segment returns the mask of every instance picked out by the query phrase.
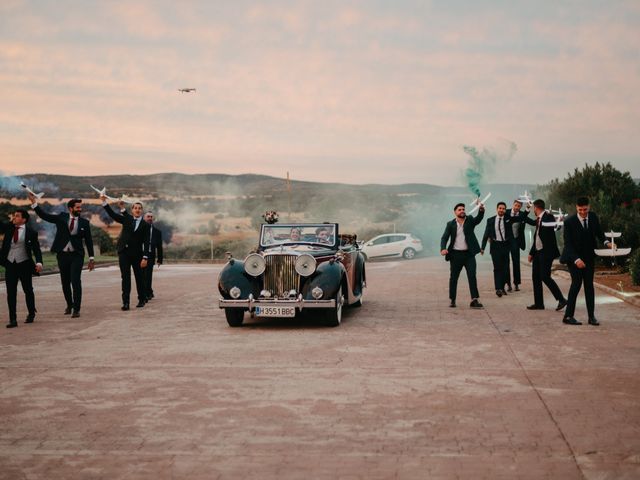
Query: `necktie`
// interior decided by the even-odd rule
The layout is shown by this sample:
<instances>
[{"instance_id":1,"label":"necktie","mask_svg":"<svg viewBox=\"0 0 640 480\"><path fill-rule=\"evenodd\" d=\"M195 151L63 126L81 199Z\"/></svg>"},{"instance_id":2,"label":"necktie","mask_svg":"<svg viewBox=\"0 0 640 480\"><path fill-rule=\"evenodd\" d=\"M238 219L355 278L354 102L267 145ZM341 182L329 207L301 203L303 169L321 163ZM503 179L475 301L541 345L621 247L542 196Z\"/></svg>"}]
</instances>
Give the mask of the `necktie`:
<instances>
[{"instance_id":1,"label":"necktie","mask_svg":"<svg viewBox=\"0 0 640 480\"><path fill-rule=\"evenodd\" d=\"M583 221L583 225L584 229L587 229L588 228L587 223L587 218L584 218Z\"/></svg>"},{"instance_id":2,"label":"necktie","mask_svg":"<svg viewBox=\"0 0 640 480\"><path fill-rule=\"evenodd\" d=\"M16 243L18 242L19 234L20 227L16 226L14 228L13 238L13 242Z\"/></svg>"},{"instance_id":3,"label":"necktie","mask_svg":"<svg viewBox=\"0 0 640 480\"><path fill-rule=\"evenodd\" d=\"M498 227L501 239L501 241L504 241L503 227L502 223L503 219L502 217L499 217L499 223Z\"/></svg>"},{"instance_id":4,"label":"necktie","mask_svg":"<svg viewBox=\"0 0 640 480\"><path fill-rule=\"evenodd\" d=\"M75 217L71 217L71 222L69 228L70 233L72 233L74 229L75 223Z\"/></svg>"}]
</instances>

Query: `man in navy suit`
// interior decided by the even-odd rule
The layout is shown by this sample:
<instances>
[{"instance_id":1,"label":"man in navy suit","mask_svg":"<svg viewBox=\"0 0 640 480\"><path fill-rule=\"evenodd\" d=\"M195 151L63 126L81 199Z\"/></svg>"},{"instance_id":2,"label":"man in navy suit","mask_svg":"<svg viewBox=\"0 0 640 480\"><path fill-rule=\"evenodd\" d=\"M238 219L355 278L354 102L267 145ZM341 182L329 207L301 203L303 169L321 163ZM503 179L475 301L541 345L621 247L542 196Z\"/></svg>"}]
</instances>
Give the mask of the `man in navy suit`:
<instances>
[{"instance_id":1,"label":"man in navy suit","mask_svg":"<svg viewBox=\"0 0 640 480\"><path fill-rule=\"evenodd\" d=\"M144 214L144 220L149 224L150 230L149 240L150 244L150 250L146 269L144 270L145 274L145 286L147 290L147 301L151 300L155 296L152 288L153 274L153 268L157 261L159 267L163 262L163 246L162 231L153 224L154 216L152 212L149 211Z\"/></svg>"},{"instance_id":2,"label":"man in navy suit","mask_svg":"<svg viewBox=\"0 0 640 480\"><path fill-rule=\"evenodd\" d=\"M594 316L595 302L594 287L593 283L595 260L595 250L598 241L606 245L611 246L609 241L606 241L597 215L590 211L589 199L585 197L579 197L576 203L576 214L569 217L564 221L564 248L560 261L568 266L572 281L568 297L568 302L563 322L567 324L576 325L582 324L574 318L575 307L578 294L583 284L588 317L588 323L595 326L599 325L599 321Z\"/></svg>"},{"instance_id":3,"label":"man in navy suit","mask_svg":"<svg viewBox=\"0 0 640 480\"><path fill-rule=\"evenodd\" d=\"M545 309L543 294L543 283L547 286L558 303L556 310L560 311L568 304L556 282L551 278L551 267L554 259L560 257L555 232L556 221L554 216L545 210L545 202L539 198L533 202L536 220L526 217L525 222L535 227L533 242L528 258L529 263L532 263L532 277L534 296L534 304L527 306L528 310L541 310Z\"/></svg>"},{"instance_id":4,"label":"man in navy suit","mask_svg":"<svg viewBox=\"0 0 640 480\"><path fill-rule=\"evenodd\" d=\"M475 257L481 250L474 232L475 227L481 222L484 216L484 205L480 204L478 216L474 218L471 214L467 217L464 203L458 203L454 208L455 218L446 224L445 230L441 238L441 253L450 264L449 297L451 301L450 307L456 307L457 282L462 269L465 268L472 300L470 306L474 308L484 308L479 301L479 295L476 277L476 261Z\"/></svg>"},{"instance_id":5,"label":"man in navy suit","mask_svg":"<svg viewBox=\"0 0 640 480\"><path fill-rule=\"evenodd\" d=\"M52 214L45 211L37 204L37 199L34 194L29 194L29 198L33 202L32 207L38 216L48 222L56 225L56 234L51 249L56 255L64 297L66 302L65 315L71 314L72 318L78 318L80 314L82 295L81 273L83 268L84 261L85 245L89 256L88 267L90 271L94 269L94 250L89 220L80 217L82 210L82 199L72 199L67 202L67 213Z\"/></svg>"},{"instance_id":6,"label":"man in navy suit","mask_svg":"<svg viewBox=\"0 0 640 480\"><path fill-rule=\"evenodd\" d=\"M131 208L131 215L126 211L123 201L119 201L120 214L116 212L108 205L106 195L101 195L102 205L109 216L122 225L122 230L117 242L117 248L119 259L119 265L121 273L122 299L122 304L121 310L126 311L130 309L131 276L131 269L134 273L138 300L137 308L144 307L147 301L147 295L144 276L144 270L147 266L149 254L149 224L143 220L143 205L139 202L134 203Z\"/></svg>"},{"instance_id":7,"label":"man in navy suit","mask_svg":"<svg viewBox=\"0 0 640 480\"><path fill-rule=\"evenodd\" d=\"M16 209L12 216L11 224L0 221L0 232L5 234L0 251L0 265L5 266L5 279L9 317L9 322L5 327L10 328L17 328L17 284L21 283L25 297L28 313L25 323L33 323L36 314L35 299L32 282L32 276L40 273L42 269L42 255L36 231L27 226L29 215L25 209ZM35 256L35 263L32 257Z\"/></svg>"},{"instance_id":8,"label":"man in navy suit","mask_svg":"<svg viewBox=\"0 0 640 480\"><path fill-rule=\"evenodd\" d=\"M509 261L507 264L507 283L508 287L507 291L512 291L512 283L514 291L519 291L521 282L520 254L520 250L524 251L526 247L525 242L525 237L524 233L525 225L524 218L529 215L529 206L523 211L521 201L516 199L513 204L511 209L507 209L505 215L510 221L512 233L509 245L510 254L513 272L513 283L511 280L511 268L509 268Z\"/></svg>"},{"instance_id":9,"label":"man in navy suit","mask_svg":"<svg viewBox=\"0 0 640 480\"><path fill-rule=\"evenodd\" d=\"M490 243L490 252L493 264L494 284L497 296L500 297L507 294L503 287L508 283L508 272L510 245L512 239L513 233L511 226L511 217L506 216L506 202L498 202L496 209L497 214L487 220L486 226L482 241L480 253L483 255L488 240Z\"/></svg>"}]
</instances>

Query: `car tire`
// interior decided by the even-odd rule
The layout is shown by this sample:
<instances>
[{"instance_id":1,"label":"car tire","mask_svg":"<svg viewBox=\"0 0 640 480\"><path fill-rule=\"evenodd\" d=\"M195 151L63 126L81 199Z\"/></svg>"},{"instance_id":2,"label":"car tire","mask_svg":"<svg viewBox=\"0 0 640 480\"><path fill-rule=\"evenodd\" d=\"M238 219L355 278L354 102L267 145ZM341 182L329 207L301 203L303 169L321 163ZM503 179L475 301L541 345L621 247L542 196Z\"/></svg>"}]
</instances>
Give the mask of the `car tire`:
<instances>
[{"instance_id":1,"label":"car tire","mask_svg":"<svg viewBox=\"0 0 640 480\"><path fill-rule=\"evenodd\" d=\"M238 327L242 326L244 318L244 310L240 308L225 308L225 314L227 322L230 327Z\"/></svg>"},{"instance_id":2,"label":"car tire","mask_svg":"<svg viewBox=\"0 0 640 480\"><path fill-rule=\"evenodd\" d=\"M402 258L409 260L415 258L416 252L413 248L406 248L403 252L402 256L404 257Z\"/></svg>"},{"instance_id":3,"label":"car tire","mask_svg":"<svg viewBox=\"0 0 640 480\"><path fill-rule=\"evenodd\" d=\"M342 289L340 289L336 297L336 306L330 309L325 312L326 317L326 322L327 326L332 327L336 327L341 324L342 316L342 312L344 301L344 297L342 294Z\"/></svg>"}]
</instances>

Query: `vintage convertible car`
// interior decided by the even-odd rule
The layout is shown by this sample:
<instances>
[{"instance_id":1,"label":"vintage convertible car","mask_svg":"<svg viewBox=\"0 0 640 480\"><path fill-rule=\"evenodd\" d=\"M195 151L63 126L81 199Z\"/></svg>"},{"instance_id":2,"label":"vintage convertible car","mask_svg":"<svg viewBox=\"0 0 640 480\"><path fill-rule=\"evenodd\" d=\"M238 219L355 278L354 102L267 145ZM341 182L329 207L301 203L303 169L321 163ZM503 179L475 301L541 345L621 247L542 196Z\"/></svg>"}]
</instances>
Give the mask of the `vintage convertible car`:
<instances>
[{"instance_id":1,"label":"vintage convertible car","mask_svg":"<svg viewBox=\"0 0 640 480\"><path fill-rule=\"evenodd\" d=\"M244 260L231 258L220 273L218 287L220 294L219 307L224 309L228 324L233 327L241 326L246 312L257 317L292 317L311 310L322 313L328 325L337 326L341 323L343 305L360 306L366 281L365 272L365 260L356 241L356 235L340 235L336 223L316 224L262 224L257 251L248 255Z\"/></svg>"}]
</instances>

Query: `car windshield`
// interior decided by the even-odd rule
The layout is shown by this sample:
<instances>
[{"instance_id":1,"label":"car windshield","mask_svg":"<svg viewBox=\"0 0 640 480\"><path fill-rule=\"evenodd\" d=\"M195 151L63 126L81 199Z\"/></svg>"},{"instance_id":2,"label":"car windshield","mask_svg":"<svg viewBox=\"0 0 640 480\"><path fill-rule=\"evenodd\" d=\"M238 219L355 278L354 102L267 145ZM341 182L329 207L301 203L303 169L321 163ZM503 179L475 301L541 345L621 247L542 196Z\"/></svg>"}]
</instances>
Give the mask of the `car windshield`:
<instances>
[{"instance_id":1,"label":"car windshield","mask_svg":"<svg viewBox=\"0 0 640 480\"><path fill-rule=\"evenodd\" d=\"M263 246L269 246L294 243L323 244L329 246L334 246L336 242L336 224L306 224L304 225L262 225L260 243Z\"/></svg>"}]
</instances>

